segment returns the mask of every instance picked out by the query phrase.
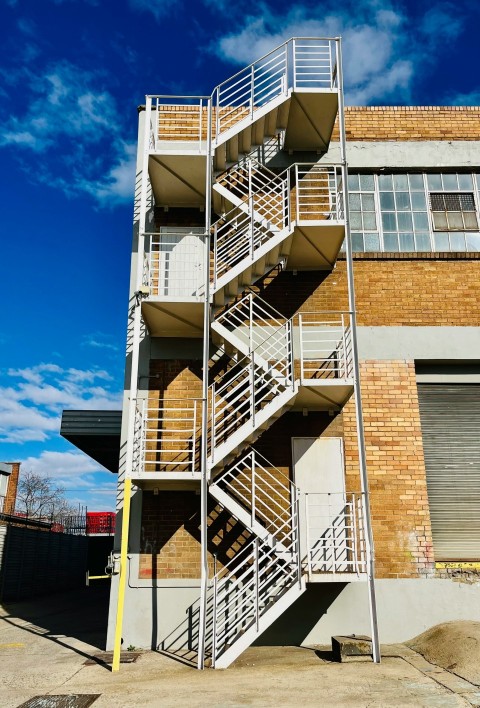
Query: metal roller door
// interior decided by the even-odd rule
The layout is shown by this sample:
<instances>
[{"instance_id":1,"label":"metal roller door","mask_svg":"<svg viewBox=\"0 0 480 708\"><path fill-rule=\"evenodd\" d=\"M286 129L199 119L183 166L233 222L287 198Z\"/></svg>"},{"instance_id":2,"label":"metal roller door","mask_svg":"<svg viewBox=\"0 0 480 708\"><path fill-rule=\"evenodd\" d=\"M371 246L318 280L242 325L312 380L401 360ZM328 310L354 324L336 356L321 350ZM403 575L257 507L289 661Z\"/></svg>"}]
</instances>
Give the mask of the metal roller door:
<instances>
[{"instance_id":1,"label":"metal roller door","mask_svg":"<svg viewBox=\"0 0 480 708\"><path fill-rule=\"evenodd\" d=\"M480 561L480 384L424 384L418 383L418 389L430 511L432 526L435 561Z\"/></svg>"}]
</instances>

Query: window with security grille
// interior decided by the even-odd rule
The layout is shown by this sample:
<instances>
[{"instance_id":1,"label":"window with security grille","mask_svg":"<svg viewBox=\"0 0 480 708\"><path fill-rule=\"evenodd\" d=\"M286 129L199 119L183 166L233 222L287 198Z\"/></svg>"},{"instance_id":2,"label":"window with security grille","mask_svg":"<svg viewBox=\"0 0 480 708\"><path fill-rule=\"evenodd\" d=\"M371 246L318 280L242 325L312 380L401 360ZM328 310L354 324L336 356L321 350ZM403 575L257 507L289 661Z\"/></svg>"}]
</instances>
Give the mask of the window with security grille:
<instances>
[{"instance_id":1,"label":"window with security grille","mask_svg":"<svg viewBox=\"0 0 480 708\"><path fill-rule=\"evenodd\" d=\"M478 224L473 193L449 192L439 192L437 193L430 193L430 200L433 222L434 231L478 231Z\"/></svg>"}]
</instances>

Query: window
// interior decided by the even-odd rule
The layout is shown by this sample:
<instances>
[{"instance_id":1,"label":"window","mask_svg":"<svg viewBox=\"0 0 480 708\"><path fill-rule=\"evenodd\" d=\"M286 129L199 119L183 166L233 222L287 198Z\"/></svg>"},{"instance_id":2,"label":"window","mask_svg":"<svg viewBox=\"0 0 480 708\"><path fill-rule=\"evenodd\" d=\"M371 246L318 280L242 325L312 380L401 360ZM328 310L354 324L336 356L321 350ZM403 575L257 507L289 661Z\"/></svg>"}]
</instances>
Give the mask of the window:
<instances>
[{"instance_id":1,"label":"window","mask_svg":"<svg viewBox=\"0 0 480 708\"><path fill-rule=\"evenodd\" d=\"M430 198L433 222L433 227L435 231L455 231L478 230L478 224L473 193L463 193L445 192L443 193L430 193Z\"/></svg>"},{"instance_id":2,"label":"window","mask_svg":"<svg viewBox=\"0 0 480 708\"><path fill-rule=\"evenodd\" d=\"M379 251L388 252L437 252L480 251L480 219L476 204L480 204L480 174L464 173L392 173L383 172L375 174L350 173L348 181L350 196L349 200L352 236L352 250L359 252Z\"/></svg>"}]
</instances>

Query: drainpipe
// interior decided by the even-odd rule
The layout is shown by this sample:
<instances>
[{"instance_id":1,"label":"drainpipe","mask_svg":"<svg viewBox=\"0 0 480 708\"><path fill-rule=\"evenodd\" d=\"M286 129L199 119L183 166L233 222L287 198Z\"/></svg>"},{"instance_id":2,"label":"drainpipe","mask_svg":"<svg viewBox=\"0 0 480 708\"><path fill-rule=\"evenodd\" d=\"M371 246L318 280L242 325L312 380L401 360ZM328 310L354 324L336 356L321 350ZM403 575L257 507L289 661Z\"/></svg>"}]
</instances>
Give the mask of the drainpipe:
<instances>
[{"instance_id":1,"label":"drainpipe","mask_svg":"<svg viewBox=\"0 0 480 708\"><path fill-rule=\"evenodd\" d=\"M202 670L205 666L205 646L208 576L207 534L208 476L207 460L208 456L208 385L210 326L210 243L212 160L212 99L209 97L207 107L208 116L207 125L206 185L205 214L205 243L204 266L204 310L203 333L203 365L202 398L201 475L201 556L200 562L201 568L200 601L198 652L198 669Z\"/></svg>"},{"instance_id":2,"label":"drainpipe","mask_svg":"<svg viewBox=\"0 0 480 708\"><path fill-rule=\"evenodd\" d=\"M354 375L354 393L359 461L361 483L364 500L367 570L373 659L378 664L381 660L378 632L376 602L374 578L375 571L374 560L374 545L370 513L370 508L363 419L358 350L356 331L356 320L354 278L348 201L348 171L346 157L346 143L343 80L341 38L337 37L338 94L338 109L343 190L345 229L345 244L347 268L349 307L351 319L351 334Z\"/></svg>"}]
</instances>

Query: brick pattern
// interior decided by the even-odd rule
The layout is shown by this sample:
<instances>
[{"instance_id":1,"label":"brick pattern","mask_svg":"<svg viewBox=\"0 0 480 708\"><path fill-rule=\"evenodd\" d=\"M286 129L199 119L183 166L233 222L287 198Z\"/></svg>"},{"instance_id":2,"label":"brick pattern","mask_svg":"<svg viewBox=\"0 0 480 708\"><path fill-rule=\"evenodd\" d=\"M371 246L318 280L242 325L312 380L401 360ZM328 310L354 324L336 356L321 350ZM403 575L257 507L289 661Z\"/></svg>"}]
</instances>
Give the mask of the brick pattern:
<instances>
[{"instance_id":1,"label":"brick pattern","mask_svg":"<svg viewBox=\"0 0 480 708\"><path fill-rule=\"evenodd\" d=\"M4 513L9 514L13 514L15 510L16 501L20 470L20 462L15 462L13 463L7 463L11 465L11 473L9 477L8 482L4 505Z\"/></svg>"},{"instance_id":2,"label":"brick pattern","mask_svg":"<svg viewBox=\"0 0 480 708\"><path fill-rule=\"evenodd\" d=\"M368 361L361 364L361 384L373 531L376 554L376 575L380 578L401 578L433 575L434 563L423 449L414 362L398 361ZM344 433L347 486L359 488L355 414L354 404L351 400L344 409Z\"/></svg>"},{"instance_id":3,"label":"brick pattern","mask_svg":"<svg viewBox=\"0 0 480 708\"><path fill-rule=\"evenodd\" d=\"M151 360L150 367L148 406L152 419L147 426L146 441L145 472L161 471L176 472L192 471L188 466L192 459L190 451L194 446L197 463L200 448L201 406L197 401L196 437L188 436L188 431L193 429L194 400L202 397L201 373L198 361L182 360Z\"/></svg>"},{"instance_id":4,"label":"brick pattern","mask_svg":"<svg viewBox=\"0 0 480 708\"><path fill-rule=\"evenodd\" d=\"M480 140L480 106L364 106L362 107L345 107L345 123L347 140L354 141L374 141L469 140ZM338 123L333 130L332 140L339 140Z\"/></svg>"},{"instance_id":5,"label":"brick pattern","mask_svg":"<svg viewBox=\"0 0 480 708\"><path fill-rule=\"evenodd\" d=\"M195 492L181 491L160 491L157 496L152 492L143 492L139 571L139 579L198 579L200 575L200 498ZM218 570L240 550L250 537L242 525L211 500L208 509L209 538L208 543L208 563L210 576L214 571L214 554Z\"/></svg>"},{"instance_id":6,"label":"brick pattern","mask_svg":"<svg viewBox=\"0 0 480 708\"><path fill-rule=\"evenodd\" d=\"M369 326L480 326L480 312L478 305L480 298L480 265L477 259L464 261L404 259L398 261L362 259L354 263L358 325ZM297 312L316 312L324 310L348 310L346 261L339 261L332 272L283 272L274 277L264 279L258 289L259 295L286 316L291 316Z\"/></svg>"}]
</instances>

